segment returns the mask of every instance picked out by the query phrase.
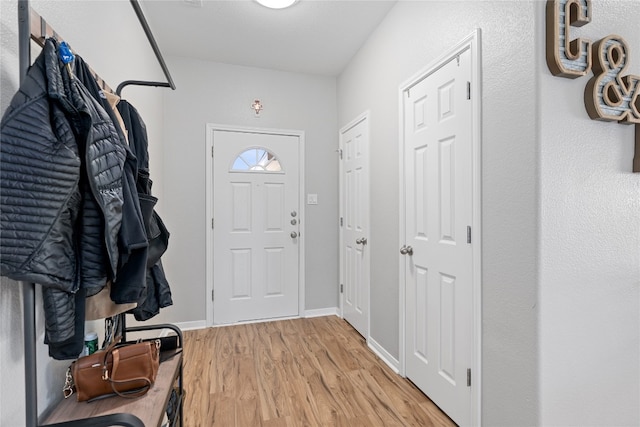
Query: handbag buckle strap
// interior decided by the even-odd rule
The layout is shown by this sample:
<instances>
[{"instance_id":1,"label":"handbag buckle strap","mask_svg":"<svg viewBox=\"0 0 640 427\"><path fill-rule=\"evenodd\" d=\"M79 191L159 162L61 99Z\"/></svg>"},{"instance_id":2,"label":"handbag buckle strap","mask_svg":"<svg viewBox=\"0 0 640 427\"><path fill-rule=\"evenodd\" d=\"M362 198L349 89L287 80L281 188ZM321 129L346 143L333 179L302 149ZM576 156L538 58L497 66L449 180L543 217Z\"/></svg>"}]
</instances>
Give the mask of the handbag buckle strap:
<instances>
[{"instance_id":1,"label":"handbag buckle strap","mask_svg":"<svg viewBox=\"0 0 640 427\"><path fill-rule=\"evenodd\" d=\"M64 398L66 399L70 397L74 392L74 385L73 378L71 372L71 367L69 367L66 372L65 379L65 383L63 389Z\"/></svg>"}]
</instances>

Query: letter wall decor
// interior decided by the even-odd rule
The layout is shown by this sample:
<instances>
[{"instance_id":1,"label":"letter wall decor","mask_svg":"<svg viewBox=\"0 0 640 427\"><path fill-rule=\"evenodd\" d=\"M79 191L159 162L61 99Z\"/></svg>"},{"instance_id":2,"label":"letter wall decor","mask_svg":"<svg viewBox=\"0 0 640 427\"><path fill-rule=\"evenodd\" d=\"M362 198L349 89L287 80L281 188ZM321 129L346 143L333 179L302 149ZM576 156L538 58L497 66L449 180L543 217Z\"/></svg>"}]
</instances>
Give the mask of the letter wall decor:
<instances>
[{"instance_id":1,"label":"letter wall decor","mask_svg":"<svg viewBox=\"0 0 640 427\"><path fill-rule=\"evenodd\" d=\"M580 27L591 22L591 0L547 0L546 9L546 58L548 67L552 74L556 76L574 79L585 76L590 72L594 73L585 86L584 100L587 113L592 120L615 121L624 124L635 124L635 153L632 171L640 174L640 76L626 74L629 57L629 49L625 40L618 35L610 35L596 42L580 38L572 39L570 33L571 27Z\"/></svg>"}]
</instances>

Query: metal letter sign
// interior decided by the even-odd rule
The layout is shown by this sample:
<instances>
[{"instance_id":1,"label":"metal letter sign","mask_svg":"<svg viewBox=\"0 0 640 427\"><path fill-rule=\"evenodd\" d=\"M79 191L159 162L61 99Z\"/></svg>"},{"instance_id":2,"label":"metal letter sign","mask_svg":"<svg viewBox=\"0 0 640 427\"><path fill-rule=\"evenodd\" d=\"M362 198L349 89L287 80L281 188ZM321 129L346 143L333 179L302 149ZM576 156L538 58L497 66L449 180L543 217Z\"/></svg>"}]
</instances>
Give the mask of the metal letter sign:
<instances>
[{"instance_id":1,"label":"metal letter sign","mask_svg":"<svg viewBox=\"0 0 640 427\"><path fill-rule=\"evenodd\" d=\"M626 43L621 37L610 35L595 43L592 54L594 63L593 67L594 75L589 81L585 89L585 105L589 114L592 119L611 121L618 121L622 123L640 123L640 115L638 109L638 84L640 77L631 75L622 76L626 70L628 62L628 49Z\"/></svg>"},{"instance_id":2,"label":"metal letter sign","mask_svg":"<svg viewBox=\"0 0 640 427\"><path fill-rule=\"evenodd\" d=\"M591 22L591 0L547 0L546 11L546 60L551 73L556 76L575 79L584 76L593 70L593 76L586 84L584 98L586 109L590 118L595 120L614 121L624 124L636 124L635 147L635 156L633 162L633 172L640 172L640 76L625 74L629 60L629 50L624 39L616 35L610 35L593 44L590 40L579 38L570 40L570 27L579 27Z\"/></svg>"},{"instance_id":3,"label":"metal letter sign","mask_svg":"<svg viewBox=\"0 0 640 427\"><path fill-rule=\"evenodd\" d=\"M579 39L570 40L569 30L571 26L580 27L591 22L591 0L570 0L558 1L548 0L546 7L546 23L547 43L546 56L548 66L553 75L574 79L586 75L591 69L591 41Z\"/></svg>"}]
</instances>

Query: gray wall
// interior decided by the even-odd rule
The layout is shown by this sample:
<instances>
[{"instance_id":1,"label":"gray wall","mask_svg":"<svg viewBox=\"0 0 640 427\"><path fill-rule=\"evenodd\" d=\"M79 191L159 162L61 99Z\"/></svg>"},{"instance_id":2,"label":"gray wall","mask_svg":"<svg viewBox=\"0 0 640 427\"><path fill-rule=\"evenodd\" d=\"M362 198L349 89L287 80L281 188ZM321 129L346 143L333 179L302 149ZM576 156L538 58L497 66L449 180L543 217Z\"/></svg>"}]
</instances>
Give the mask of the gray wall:
<instances>
[{"instance_id":1,"label":"gray wall","mask_svg":"<svg viewBox=\"0 0 640 427\"><path fill-rule=\"evenodd\" d=\"M32 5L114 89L123 79L162 80L163 76L159 66L129 2L93 1L33 1ZM0 281L0 426L24 426L24 369L21 285L3 277ZM17 0L1 0L0 5L0 52L1 58L0 79L0 113L4 112L18 87ZM162 124L161 92L167 89L129 87L123 91L124 96L140 111L148 126L151 145L150 150L152 173L155 182L154 193L162 199ZM44 320L38 291L36 304L38 379L38 408L42 413L51 403L60 400L65 371L70 362L54 361L48 357L47 348L43 345L44 331ZM87 324L89 329L102 330L101 322ZM32 58L36 57L40 49L33 43Z\"/></svg>"},{"instance_id":2,"label":"gray wall","mask_svg":"<svg viewBox=\"0 0 640 427\"><path fill-rule=\"evenodd\" d=\"M205 247L206 241L205 196L205 128L207 123L232 126L277 129L301 130L305 132L306 184L305 193L318 193L318 205L306 206L305 231L306 271L305 310L332 308L337 307L338 256L337 249L338 186L336 95L335 78L291 73L231 65L171 56L168 62L179 90L165 93L164 107L165 111L164 137L166 142L164 172L166 205L163 218L171 232L170 248L163 262L169 279L174 289L175 306L160 315L164 320L176 322L203 322L206 318ZM250 107L254 99L260 99L265 107L258 118Z\"/></svg>"}]
</instances>

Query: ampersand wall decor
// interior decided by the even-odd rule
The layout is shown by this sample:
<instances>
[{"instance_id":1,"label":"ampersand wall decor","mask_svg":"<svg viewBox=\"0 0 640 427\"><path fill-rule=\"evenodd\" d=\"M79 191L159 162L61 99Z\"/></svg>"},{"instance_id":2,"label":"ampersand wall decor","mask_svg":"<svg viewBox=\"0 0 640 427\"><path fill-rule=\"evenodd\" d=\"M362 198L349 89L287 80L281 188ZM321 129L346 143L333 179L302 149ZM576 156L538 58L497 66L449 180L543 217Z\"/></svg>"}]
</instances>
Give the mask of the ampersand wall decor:
<instances>
[{"instance_id":1,"label":"ampersand wall decor","mask_svg":"<svg viewBox=\"0 0 640 427\"><path fill-rule=\"evenodd\" d=\"M594 43L581 38L570 40L570 27L580 27L591 22L591 0L547 0L546 9L546 58L548 67L553 75L573 79L585 76L592 70L593 75L586 84L584 96L586 110L591 120L616 121L622 124L635 124L635 152L632 171L640 174L640 76L626 74L629 56L629 49L624 39L616 35L610 35Z\"/></svg>"}]
</instances>

